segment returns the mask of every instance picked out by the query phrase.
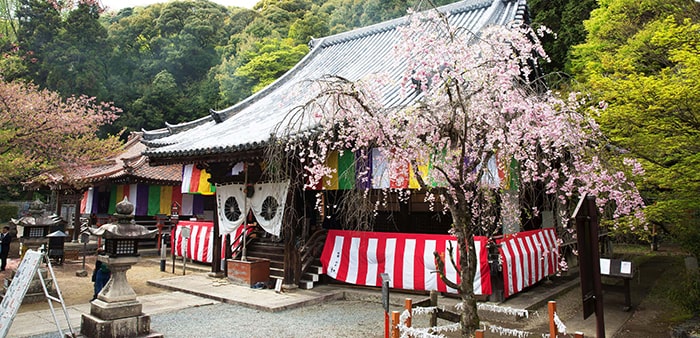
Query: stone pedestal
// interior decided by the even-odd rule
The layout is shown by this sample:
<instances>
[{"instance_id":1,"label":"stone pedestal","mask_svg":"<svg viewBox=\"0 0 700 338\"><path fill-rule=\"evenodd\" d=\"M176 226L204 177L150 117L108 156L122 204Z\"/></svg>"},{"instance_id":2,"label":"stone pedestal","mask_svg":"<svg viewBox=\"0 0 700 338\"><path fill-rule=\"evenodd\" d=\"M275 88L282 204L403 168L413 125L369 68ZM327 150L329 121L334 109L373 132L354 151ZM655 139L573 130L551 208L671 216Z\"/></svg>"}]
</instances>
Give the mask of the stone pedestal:
<instances>
[{"instance_id":1,"label":"stone pedestal","mask_svg":"<svg viewBox=\"0 0 700 338\"><path fill-rule=\"evenodd\" d=\"M98 259L107 265L111 272L111 278L98 295L97 299L91 302L90 314L83 314L81 321L81 335L87 337L114 338L141 337L161 337L163 335L150 331L150 316L143 314L142 309L142 304L137 301L136 294L126 280L126 271L139 261L139 257L120 257L114 258L106 256L99 256Z\"/></svg>"},{"instance_id":2,"label":"stone pedestal","mask_svg":"<svg viewBox=\"0 0 700 338\"><path fill-rule=\"evenodd\" d=\"M46 301L46 297L42 285L41 280L37 274L34 274L28 288L25 296L22 300L22 304L42 302ZM40 267L38 271L44 279L47 290L51 296L58 297L51 277L46 268ZM9 278L4 278L2 296L3 298L12 281L16 272L13 270Z\"/></svg>"},{"instance_id":3,"label":"stone pedestal","mask_svg":"<svg viewBox=\"0 0 700 338\"><path fill-rule=\"evenodd\" d=\"M232 283L243 285L252 286L259 282L268 283L270 278L270 261L266 259L245 260L247 261L229 259L227 262L228 278Z\"/></svg>"}]
</instances>

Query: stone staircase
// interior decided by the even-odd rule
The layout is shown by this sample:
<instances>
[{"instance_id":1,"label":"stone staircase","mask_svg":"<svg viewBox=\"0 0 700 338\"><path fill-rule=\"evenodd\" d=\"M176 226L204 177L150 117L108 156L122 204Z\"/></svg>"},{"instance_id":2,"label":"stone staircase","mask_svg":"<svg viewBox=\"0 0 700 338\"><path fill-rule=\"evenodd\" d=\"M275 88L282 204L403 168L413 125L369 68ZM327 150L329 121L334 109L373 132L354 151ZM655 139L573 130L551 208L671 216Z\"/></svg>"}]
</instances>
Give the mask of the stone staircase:
<instances>
[{"instance_id":1,"label":"stone staircase","mask_svg":"<svg viewBox=\"0 0 700 338\"><path fill-rule=\"evenodd\" d=\"M257 238L248 243L246 248L247 260L264 259L268 259L270 262L270 280L277 279L284 279L284 244L280 242L281 243L274 242L266 238Z\"/></svg>"},{"instance_id":2,"label":"stone staircase","mask_svg":"<svg viewBox=\"0 0 700 338\"><path fill-rule=\"evenodd\" d=\"M248 243L246 250L248 259L264 258L270 260L270 279L284 279L284 244L280 243L274 242L266 238L258 238ZM313 288L315 283L317 283L321 280L322 268L319 259L302 274L299 284L300 289L309 289Z\"/></svg>"},{"instance_id":3,"label":"stone staircase","mask_svg":"<svg viewBox=\"0 0 700 338\"><path fill-rule=\"evenodd\" d=\"M311 266L304 272L303 272L299 283L299 287L303 289L312 289L315 283L319 283L323 274L322 266L320 260L317 258Z\"/></svg>"}]
</instances>

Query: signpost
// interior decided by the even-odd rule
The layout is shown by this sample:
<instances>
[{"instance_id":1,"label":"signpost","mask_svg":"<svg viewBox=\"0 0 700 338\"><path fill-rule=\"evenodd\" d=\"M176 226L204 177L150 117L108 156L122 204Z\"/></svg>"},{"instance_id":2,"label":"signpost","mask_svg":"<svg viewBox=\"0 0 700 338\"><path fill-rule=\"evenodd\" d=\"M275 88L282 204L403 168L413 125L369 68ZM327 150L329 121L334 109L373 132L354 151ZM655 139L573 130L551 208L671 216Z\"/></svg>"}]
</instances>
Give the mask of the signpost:
<instances>
[{"instance_id":1,"label":"signpost","mask_svg":"<svg viewBox=\"0 0 700 338\"><path fill-rule=\"evenodd\" d=\"M89 242L89 238L90 236L88 232L84 231L80 234L79 240L81 241L79 242L83 244L82 257L83 255L82 262L82 269L78 271L76 271L76 276L83 277L87 277L88 274L86 268L86 263L87 245Z\"/></svg>"},{"instance_id":2,"label":"signpost","mask_svg":"<svg viewBox=\"0 0 700 338\"><path fill-rule=\"evenodd\" d=\"M161 258L160 263L160 271L165 271L166 264L167 246L165 241L165 237L161 233L160 240L160 254Z\"/></svg>"},{"instance_id":3,"label":"signpost","mask_svg":"<svg viewBox=\"0 0 700 338\"><path fill-rule=\"evenodd\" d=\"M587 195L581 198L574 212L576 223L577 236L579 256L579 263L583 309L583 318L585 319L595 312L596 316L596 337L601 338L605 337L602 285L600 271L600 259L598 250L599 246L598 235L599 231L598 210L595 201L595 196Z\"/></svg>"},{"instance_id":4,"label":"signpost","mask_svg":"<svg viewBox=\"0 0 700 338\"><path fill-rule=\"evenodd\" d=\"M188 240L190 237L191 233L191 229L188 227L182 227L181 231L181 235L183 239L183 251L182 249L183 255L183 275L187 274L186 273L187 251L188 244Z\"/></svg>"},{"instance_id":5,"label":"signpost","mask_svg":"<svg viewBox=\"0 0 700 338\"><path fill-rule=\"evenodd\" d=\"M389 338L389 329L390 325L389 314L389 286L390 278L387 273L381 273L380 276L382 280L382 303L385 313L385 338Z\"/></svg>"},{"instance_id":6,"label":"signpost","mask_svg":"<svg viewBox=\"0 0 700 338\"><path fill-rule=\"evenodd\" d=\"M625 261L620 259L616 259L600 258L600 274L604 276L623 278L624 284L622 288L625 298L625 303L623 307L623 311L629 311L631 308L631 296L630 281L634 276L633 263L629 261ZM615 290L620 288L614 287ZM613 288L613 285L608 287Z\"/></svg>"}]
</instances>

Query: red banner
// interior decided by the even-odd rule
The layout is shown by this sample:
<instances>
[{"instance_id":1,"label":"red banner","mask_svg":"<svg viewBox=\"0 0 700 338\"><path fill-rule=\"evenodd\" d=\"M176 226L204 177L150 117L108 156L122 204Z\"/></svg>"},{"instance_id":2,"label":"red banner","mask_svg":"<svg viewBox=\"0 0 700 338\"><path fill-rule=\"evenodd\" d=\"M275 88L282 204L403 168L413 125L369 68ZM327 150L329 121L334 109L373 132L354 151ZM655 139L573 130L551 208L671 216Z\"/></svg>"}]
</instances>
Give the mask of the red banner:
<instances>
[{"instance_id":1,"label":"red banner","mask_svg":"<svg viewBox=\"0 0 700 338\"><path fill-rule=\"evenodd\" d=\"M183 256L184 250L183 251L184 240L182 237L182 227L190 227L190 237L187 243L187 258L204 263L211 263L213 250L213 222L183 221L179 221L176 227L172 229L171 238L171 252L177 256ZM237 239L243 231L244 226L240 226L232 233L233 239ZM225 246L222 245L221 259L225 259L226 255ZM231 245L232 251L237 246L240 240L236 240ZM248 227L248 234L255 229ZM238 252L233 252L234 257Z\"/></svg>"},{"instance_id":2,"label":"red banner","mask_svg":"<svg viewBox=\"0 0 700 338\"><path fill-rule=\"evenodd\" d=\"M172 229L171 242L172 253L177 256L182 256L185 252L184 248L185 242L182 236L182 229L186 227L190 228L190 235L186 245L186 257L193 260L206 263L212 263L213 243L213 222L185 221L179 221L176 227Z\"/></svg>"},{"instance_id":3,"label":"red banner","mask_svg":"<svg viewBox=\"0 0 700 338\"><path fill-rule=\"evenodd\" d=\"M523 232L507 235L502 239L498 240L500 257L503 267L504 289L504 297L508 297L559 271L559 251L555 229L550 228Z\"/></svg>"},{"instance_id":4,"label":"red banner","mask_svg":"<svg viewBox=\"0 0 700 338\"><path fill-rule=\"evenodd\" d=\"M434 253L438 252L445 262L445 273L449 279L458 283L458 268L451 264L448 249L450 245L454 248L455 262L459 260L456 237L448 235L416 234L330 230L328 234L321 259L325 273L332 278L351 284L370 286L381 286L380 273L388 273L391 279L389 286L393 288L411 290L433 290L456 293L456 290L447 287L437 274ZM475 247L477 258L477 266L474 283L474 293L482 295L491 294L491 284L485 237L475 237Z\"/></svg>"}]
</instances>

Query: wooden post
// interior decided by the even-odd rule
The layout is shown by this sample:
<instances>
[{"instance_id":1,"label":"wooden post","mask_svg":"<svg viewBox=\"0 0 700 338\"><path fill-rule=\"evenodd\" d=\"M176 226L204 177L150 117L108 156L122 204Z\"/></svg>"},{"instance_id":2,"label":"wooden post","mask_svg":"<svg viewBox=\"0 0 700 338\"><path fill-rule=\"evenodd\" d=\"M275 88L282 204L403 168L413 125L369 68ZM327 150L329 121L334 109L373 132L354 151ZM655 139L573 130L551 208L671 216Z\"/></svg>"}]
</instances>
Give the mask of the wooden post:
<instances>
[{"instance_id":1,"label":"wooden post","mask_svg":"<svg viewBox=\"0 0 700 338\"><path fill-rule=\"evenodd\" d=\"M554 301L549 301L548 304L549 322L550 334L550 338L556 338L557 336L557 328L556 324L554 320L554 316L556 311L556 302Z\"/></svg>"},{"instance_id":2,"label":"wooden post","mask_svg":"<svg viewBox=\"0 0 700 338\"><path fill-rule=\"evenodd\" d=\"M400 334L398 326L400 319L400 312L398 311L392 311L392 326L391 324L392 330L391 337L394 338L399 338Z\"/></svg>"},{"instance_id":3,"label":"wooden post","mask_svg":"<svg viewBox=\"0 0 700 338\"><path fill-rule=\"evenodd\" d=\"M482 329L477 329L475 332L475 338L484 338L484 330Z\"/></svg>"},{"instance_id":4,"label":"wooden post","mask_svg":"<svg viewBox=\"0 0 700 338\"><path fill-rule=\"evenodd\" d=\"M410 298L406 298L405 301L405 310L408 311L409 316L408 317L406 321L406 325L407 327L411 327L412 319L412 299Z\"/></svg>"},{"instance_id":5,"label":"wooden post","mask_svg":"<svg viewBox=\"0 0 700 338\"><path fill-rule=\"evenodd\" d=\"M385 338L390 338L390 320L389 313L385 311L384 313L385 321Z\"/></svg>"},{"instance_id":6,"label":"wooden post","mask_svg":"<svg viewBox=\"0 0 700 338\"><path fill-rule=\"evenodd\" d=\"M584 338L584 334L581 332L575 332L574 337L577 338Z\"/></svg>"},{"instance_id":7,"label":"wooden post","mask_svg":"<svg viewBox=\"0 0 700 338\"><path fill-rule=\"evenodd\" d=\"M430 306L433 307L437 307L438 300L437 299L438 294L436 290L431 290L430 293ZM435 311L431 313L430 320L430 324L429 322L430 327L434 327L437 326L437 311Z\"/></svg>"}]
</instances>

